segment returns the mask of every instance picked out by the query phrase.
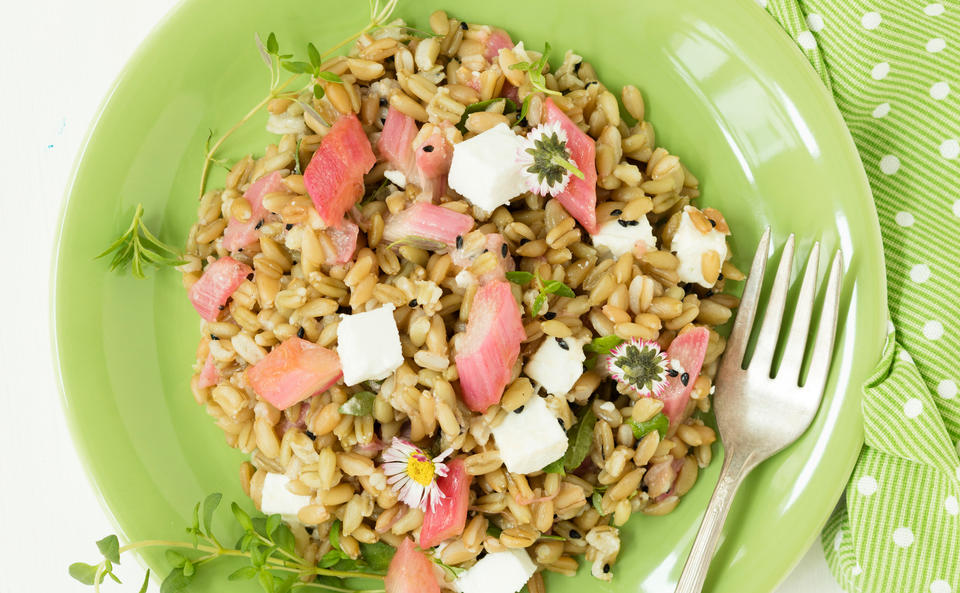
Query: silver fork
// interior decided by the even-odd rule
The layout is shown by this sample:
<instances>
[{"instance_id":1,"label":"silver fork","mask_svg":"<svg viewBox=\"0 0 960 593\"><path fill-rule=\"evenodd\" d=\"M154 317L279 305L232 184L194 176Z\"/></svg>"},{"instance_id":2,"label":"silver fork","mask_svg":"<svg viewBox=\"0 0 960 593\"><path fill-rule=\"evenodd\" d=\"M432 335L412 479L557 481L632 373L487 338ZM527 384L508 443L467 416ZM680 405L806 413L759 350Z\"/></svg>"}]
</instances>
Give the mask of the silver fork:
<instances>
[{"instance_id":1,"label":"silver fork","mask_svg":"<svg viewBox=\"0 0 960 593\"><path fill-rule=\"evenodd\" d=\"M838 251L832 263L824 302L805 383L800 385L800 377L816 293L820 245L816 242L811 251L781 363L775 377L771 378L772 366L785 307L796 239L791 234L785 245L752 359L746 369L741 368L756 314L770 244L770 228L766 229L758 245L736 319L715 381L714 410L725 453L721 474L677 586L676 593L700 593L724 523L736 491L746 476L760 463L795 441L809 427L820 405L830 366L837 321L842 271L842 255Z\"/></svg>"}]
</instances>

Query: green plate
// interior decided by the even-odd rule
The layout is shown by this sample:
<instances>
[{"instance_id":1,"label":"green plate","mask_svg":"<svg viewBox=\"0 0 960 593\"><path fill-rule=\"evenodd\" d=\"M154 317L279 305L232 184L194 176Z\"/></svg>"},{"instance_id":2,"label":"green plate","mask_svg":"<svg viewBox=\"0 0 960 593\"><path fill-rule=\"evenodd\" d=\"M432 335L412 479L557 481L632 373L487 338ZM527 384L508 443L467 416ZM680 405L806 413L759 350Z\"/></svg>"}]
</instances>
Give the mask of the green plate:
<instances>
[{"instance_id":1,"label":"green plate","mask_svg":"<svg viewBox=\"0 0 960 593\"><path fill-rule=\"evenodd\" d=\"M722 208L730 223L737 263L745 268L764 226L771 225L778 245L794 231L803 252L818 238L829 251L841 247L849 263L834 370L822 409L806 437L755 471L737 498L705 590L715 593L770 592L810 546L842 491L862 442L859 387L879 356L887 323L880 233L865 174L841 117L805 59L771 18L751 0L724 2L641 0L564 0L457 2L450 0L404 0L397 14L424 30L429 12L441 7L466 20L500 25L535 49L549 40L557 57L569 46L593 63L608 87L635 83L644 93L659 144L680 155L702 181L703 202ZM55 266L55 331L64 402L76 443L105 504L126 539L181 537L194 503L212 490L243 501L236 469L244 456L227 448L219 429L193 401L188 384L199 324L174 271L164 270L143 281L107 272L105 262L92 260L128 222L138 201L145 204L148 222L169 242L180 245L195 215L199 167L208 129L224 131L265 94L268 77L253 42L253 33L276 31L285 48L304 48L307 40L328 48L366 23L366 2L322 1L187 0L171 13L135 54L109 94L81 152L64 210ZM671 592L720 469L718 457L672 515L660 518L635 516L624 530L623 549L612 585L591 580L584 569L576 579L550 576L549 591ZM222 156L233 159L266 145L263 114L229 141ZM162 574L168 569L160 553L148 553L145 560ZM200 578L192 591L216 591L211 577Z\"/></svg>"}]
</instances>

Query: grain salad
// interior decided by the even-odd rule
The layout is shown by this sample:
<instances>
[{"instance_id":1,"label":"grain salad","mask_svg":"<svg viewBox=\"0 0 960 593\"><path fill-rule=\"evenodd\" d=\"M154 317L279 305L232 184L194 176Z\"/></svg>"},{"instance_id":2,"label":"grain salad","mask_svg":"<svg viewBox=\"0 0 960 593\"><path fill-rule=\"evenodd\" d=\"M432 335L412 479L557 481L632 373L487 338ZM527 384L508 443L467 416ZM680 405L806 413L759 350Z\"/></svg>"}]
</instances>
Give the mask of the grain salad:
<instances>
[{"instance_id":1,"label":"grain salad","mask_svg":"<svg viewBox=\"0 0 960 593\"><path fill-rule=\"evenodd\" d=\"M362 546L382 542L398 549L386 577L387 590L505 593L545 591L543 572L572 575L584 564L597 580L613 580L621 544L619 529L636 513L661 516L672 511L711 462L715 431L703 423L725 339L717 332L739 302L723 288L745 276L730 263L729 227L719 210L697 206L699 181L678 157L659 145L637 87L607 88L589 62L569 49L556 61L493 26L467 23L438 10L428 17L430 32L417 31L398 20L360 36L346 54L317 63L314 89L269 101L267 129L279 137L260 154L233 162L223 187L203 193L180 270L191 301L203 320L191 390L234 447L251 456L239 469L241 484L258 509L288 521L300 556L321 566L331 555L362 559Z\"/></svg>"}]
</instances>

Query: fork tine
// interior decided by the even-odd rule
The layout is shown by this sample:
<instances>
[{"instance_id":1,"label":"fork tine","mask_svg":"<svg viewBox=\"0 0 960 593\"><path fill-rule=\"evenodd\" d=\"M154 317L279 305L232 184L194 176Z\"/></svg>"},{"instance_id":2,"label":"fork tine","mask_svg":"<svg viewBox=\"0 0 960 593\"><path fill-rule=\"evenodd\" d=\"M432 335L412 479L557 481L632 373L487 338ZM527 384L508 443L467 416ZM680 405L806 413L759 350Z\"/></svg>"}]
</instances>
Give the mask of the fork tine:
<instances>
[{"instance_id":1,"label":"fork tine","mask_svg":"<svg viewBox=\"0 0 960 593\"><path fill-rule=\"evenodd\" d=\"M763 280L769 247L771 230L768 226L761 237L752 263L747 282L742 295L734 325L728 340L726 350L722 362L723 367L734 365L736 369L740 367L753 324Z\"/></svg>"},{"instance_id":2,"label":"fork tine","mask_svg":"<svg viewBox=\"0 0 960 593\"><path fill-rule=\"evenodd\" d=\"M807 266L797 302L795 313L791 326L782 360L777 376L797 383L801 369L808 336L811 317L816 294L817 276L819 265L820 243L815 242L809 254Z\"/></svg>"},{"instance_id":3,"label":"fork tine","mask_svg":"<svg viewBox=\"0 0 960 593\"><path fill-rule=\"evenodd\" d=\"M843 269L843 261L842 252L838 251L834 258L831 268L822 311L813 350L807 379L803 387L805 392L813 394L819 399L822 395L826 383L833 352L833 348L837 325Z\"/></svg>"},{"instance_id":4,"label":"fork tine","mask_svg":"<svg viewBox=\"0 0 960 593\"><path fill-rule=\"evenodd\" d=\"M778 340L788 290L795 244L795 237L792 233L786 241L771 292L759 334L754 354L750 362L750 367L760 371L768 372L771 367L773 356Z\"/></svg>"}]
</instances>

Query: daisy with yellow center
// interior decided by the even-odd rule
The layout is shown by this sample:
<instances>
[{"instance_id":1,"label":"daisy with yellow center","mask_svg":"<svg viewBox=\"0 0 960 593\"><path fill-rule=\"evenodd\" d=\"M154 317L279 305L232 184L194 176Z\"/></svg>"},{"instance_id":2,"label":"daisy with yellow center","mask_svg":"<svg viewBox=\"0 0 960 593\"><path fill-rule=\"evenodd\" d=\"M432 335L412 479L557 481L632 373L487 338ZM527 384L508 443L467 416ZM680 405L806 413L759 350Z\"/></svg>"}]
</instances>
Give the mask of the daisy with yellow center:
<instances>
[{"instance_id":1,"label":"daisy with yellow center","mask_svg":"<svg viewBox=\"0 0 960 593\"><path fill-rule=\"evenodd\" d=\"M447 466L442 462L452 453L452 449L448 449L432 459L422 450L407 440L394 437L389 448L384 451L383 457L384 463L382 467L389 483L398 494L399 500L411 507L427 511L428 507L432 510L437 503L445 497L437 484L436 478L446 476L448 471Z\"/></svg>"}]
</instances>

